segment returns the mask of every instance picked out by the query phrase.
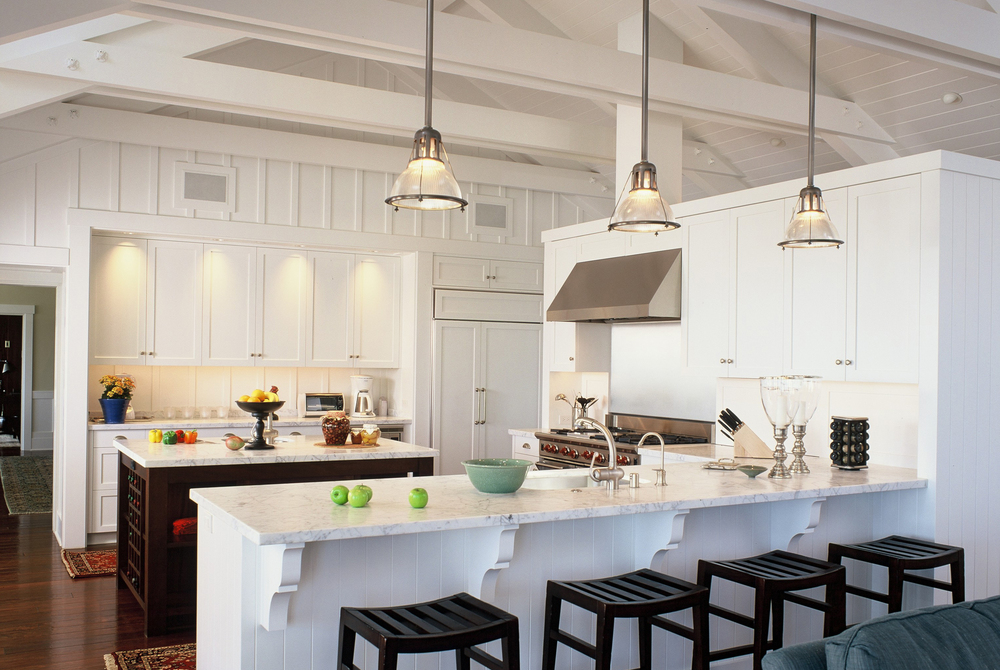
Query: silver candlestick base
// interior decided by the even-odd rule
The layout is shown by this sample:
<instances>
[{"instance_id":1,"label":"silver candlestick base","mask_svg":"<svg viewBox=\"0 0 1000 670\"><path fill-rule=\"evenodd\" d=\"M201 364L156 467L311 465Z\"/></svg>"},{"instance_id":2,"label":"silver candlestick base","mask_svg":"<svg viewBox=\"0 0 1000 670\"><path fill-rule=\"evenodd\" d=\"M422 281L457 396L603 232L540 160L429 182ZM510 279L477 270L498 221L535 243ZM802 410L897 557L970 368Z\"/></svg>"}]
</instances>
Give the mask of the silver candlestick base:
<instances>
[{"instance_id":1,"label":"silver candlestick base","mask_svg":"<svg viewBox=\"0 0 1000 670\"><path fill-rule=\"evenodd\" d=\"M795 440L792 450L792 454L794 458L788 470L793 474L809 474L810 470L804 461L803 457L806 452L804 446L804 438L806 431L806 425L793 425L792 430Z\"/></svg>"},{"instance_id":2,"label":"silver candlestick base","mask_svg":"<svg viewBox=\"0 0 1000 670\"><path fill-rule=\"evenodd\" d=\"M774 454L775 465L768 474L768 478L775 478L786 479L791 478L791 474L788 468L784 463L787 457L787 454L784 447L784 443L787 437L787 428L774 426L774 436L776 443Z\"/></svg>"}]
</instances>

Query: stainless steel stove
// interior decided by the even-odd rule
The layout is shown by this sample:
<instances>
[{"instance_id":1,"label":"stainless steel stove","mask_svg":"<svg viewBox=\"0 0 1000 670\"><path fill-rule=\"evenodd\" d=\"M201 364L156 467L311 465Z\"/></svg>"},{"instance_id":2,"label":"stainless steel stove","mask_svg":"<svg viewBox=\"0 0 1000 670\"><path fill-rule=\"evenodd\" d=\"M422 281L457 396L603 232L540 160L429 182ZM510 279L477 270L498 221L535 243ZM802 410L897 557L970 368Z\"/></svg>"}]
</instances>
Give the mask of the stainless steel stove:
<instances>
[{"instance_id":1,"label":"stainless steel stove","mask_svg":"<svg viewBox=\"0 0 1000 670\"><path fill-rule=\"evenodd\" d=\"M611 414L606 416L606 423L614 438L618 455L618 465L639 465L638 444L645 432L659 433L667 446L711 443L714 438L714 423L627 414ZM539 440L540 449L537 467L541 469L564 469L576 467L588 467L595 456L597 465L607 465L610 457L608 446L603 437L594 429L576 429L559 428L535 433ZM643 446L653 448L659 446L659 441L650 436Z\"/></svg>"}]
</instances>

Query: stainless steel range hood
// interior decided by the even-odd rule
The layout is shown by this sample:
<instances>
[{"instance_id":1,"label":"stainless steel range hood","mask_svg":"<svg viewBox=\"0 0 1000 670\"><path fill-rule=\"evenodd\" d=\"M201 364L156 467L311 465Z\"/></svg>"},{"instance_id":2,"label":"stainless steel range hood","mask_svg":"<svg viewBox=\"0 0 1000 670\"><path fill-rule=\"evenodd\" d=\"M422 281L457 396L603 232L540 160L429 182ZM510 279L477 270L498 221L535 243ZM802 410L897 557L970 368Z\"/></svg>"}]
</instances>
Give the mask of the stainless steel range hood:
<instances>
[{"instance_id":1,"label":"stainless steel range hood","mask_svg":"<svg viewBox=\"0 0 1000 670\"><path fill-rule=\"evenodd\" d=\"M681 253L678 249L577 263L552 302L546 315L548 321L584 322L611 322L676 321L680 319L681 297Z\"/></svg>"}]
</instances>

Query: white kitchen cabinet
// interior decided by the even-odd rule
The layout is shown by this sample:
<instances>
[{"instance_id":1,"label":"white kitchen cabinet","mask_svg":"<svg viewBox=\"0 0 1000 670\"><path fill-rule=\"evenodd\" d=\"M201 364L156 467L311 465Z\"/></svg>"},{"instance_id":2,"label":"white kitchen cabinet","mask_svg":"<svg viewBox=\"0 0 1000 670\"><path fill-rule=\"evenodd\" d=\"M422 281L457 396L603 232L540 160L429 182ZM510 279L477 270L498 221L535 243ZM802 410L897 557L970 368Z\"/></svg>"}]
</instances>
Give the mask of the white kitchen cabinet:
<instances>
[{"instance_id":1,"label":"white kitchen cabinet","mask_svg":"<svg viewBox=\"0 0 1000 670\"><path fill-rule=\"evenodd\" d=\"M146 301L146 364L200 366L202 358L203 245L199 243L149 240L147 244Z\"/></svg>"},{"instance_id":2,"label":"white kitchen cabinet","mask_svg":"<svg viewBox=\"0 0 1000 670\"><path fill-rule=\"evenodd\" d=\"M306 253L281 249L258 248L256 274L256 335L255 366L304 367L306 359L307 260Z\"/></svg>"},{"instance_id":3,"label":"white kitchen cabinet","mask_svg":"<svg viewBox=\"0 0 1000 670\"><path fill-rule=\"evenodd\" d=\"M354 335L355 255L349 254L317 252L309 254L310 297L308 303L307 328L307 365L322 367L354 367Z\"/></svg>"},{"instance_id":4,"label":"white kitchen cabinet","mask_svg":"<svg viewBox=\"0 0 1000 670\"><path fill-rule=\"evenodd\" d=\"M252 247L213 245L204 245L204 276L202 365L253 366L256 361L257 346L256 321L257 285L256 278L257 260L256 249Z\"/></svg>"},{"instance_id":5,"label":"white kitchen cabinet","mask_svg":"<svg viewBox=\"0 0 1000 670\"><path fill-rule=\"evenodd\" d=\"M549 370L553 372L606 372L610 370L611 328L609 324L593 323L547 322L545 336L547 344L546 348L550 353ZM589 242L576 239L570 239L550 244L547 249L547 260L545 268L546 310L577 262L582 247L585 253L595 248Z\"/></svg>"},{"instance_id":6,"label":"white kitchen cabinet","mask_svg":"<svg viewBox=\"0 0 1000 670\"><path fill-rule=\"evenodd\" d=\"M689 368L703 370L720 377L728 376L730 353L730 331L732 323L733 283L733 251L729 209L685 218L681 221L682 229L687 231L687 250L682 256L682 332L686 355L685 365Z\"/></svg>"},{"instance_id":7,"label":"white kitchen cabinet","mask_svg":"<svg viewBox=\"0 0 1000 670\"><path fill-rule=\"evenodd\" d=\"M920 175L908 176L848 187L848 230L847 347L844 361L846 381L913 383L918 382L919 343L920 233L921 204Z\"/></svg>"},{"instance_id":8,"label":"white kitchen cabinet","mask_svg":"<svg viewBox=\"0 0 1000 670\"><path fill-rule=\"evenodd\" d=\"M529 437L521 435L512 435L512 441L511 458L528 460L533 462L537 462L539 458L539 442L538 438L533 436Z\"/></svg>"},{"instance_id":9,"label":"white kitchen cabinet","mask_svg":"<svg viewBox=\"0 0 1000 670\"><path fill-rule=\"evenodd\" d=\"M465 471L460 462L472 458L506 458L510 453L510 427L539 424L541 351L541 326L536 324L448 321L438 319L435 324L434 395L433 446L441 451L438 460L439 474L459 474Z\"/></svg>"},{"instance_id":10,"label":"white kitchen cabinet","mask_svg":"<svg viewBox=\"0 0 1000 670\"><path fill-rule=\"evenodd\" d=\"M847 308L847 271L849 251L853 245L846 244L841 246L810 249L785 249L785 256L785 371L790 374L803 375L818 375L825 379L843 381L845 377L845 367L847 332L846 320ZM830 217L842 239L847 240L848 227L847 214L847 188L824 191L823 196ZM785 219L790 220L796 203L797 197L785 200Z\"/></svg>"},{"instance_id":11,"label":"white kitchen cabinet","mask_svg":"<svg viewBox=\"0 0 1000 670\"><path fill-rule=\"evenodd\" d=\"M146 360L146 317L147 285L146 278L147 240L94 236L91 242L90 323L90 339L91 365L110 365L144 364Z\"/></svg>"},{"instance_id":12,"label":"white kitchen cabinet","mask_svg":"<svg viewBox=\"0 0 1000 670\"><path fill-rule=\"evenodd\" d=\"M433 285L440 287L494 289L523 292L541 292L543 288L543 264L531 262L472 258L434 255Z\"/></svg>"},{"instance_id":13,"label":"white kitchen cabinet","mask_svg":"<svg viewBox=\"0 0 1000 670\"><path fill-rule=\"evenodd\" d=\"M399 339L401 260L394 256L370 256L358 255L356 259L355 276L355 305L354 316L355 368L399 368Z\"/></svg>"}]
</instances>

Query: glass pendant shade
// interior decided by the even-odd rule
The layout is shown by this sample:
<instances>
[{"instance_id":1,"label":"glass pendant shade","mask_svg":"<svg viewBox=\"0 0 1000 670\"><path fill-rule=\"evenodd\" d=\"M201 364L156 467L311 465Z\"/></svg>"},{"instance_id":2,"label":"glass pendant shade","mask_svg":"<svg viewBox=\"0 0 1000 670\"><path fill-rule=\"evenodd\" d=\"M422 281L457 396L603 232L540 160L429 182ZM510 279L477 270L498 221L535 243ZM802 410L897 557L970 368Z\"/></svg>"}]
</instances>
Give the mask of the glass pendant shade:
<instances>
[{"instance_id":1,"label":"glass pendant shade","mask_svg":"<svg viewBox=\"0 0 1000 670\"><path fill-rule=\"evenodd\" d=\"M670 207L661 197L656 184L656 169L653 164L644 161L634 165L630 179L630 191L618 204L607 229L628 232L659 232L671 230L680 227L674 220L673 213Z\"/></svg>"},{"instance_id":2,"label":"glass pendant shade","mask_svg":"<svg viewBox=\"0 0 1000 670\"><path fill-rule=\"evenodd\" d=\"M802 189L796 204L795 211L785 231L785 239L778 245L787 248L811 248L835 246L839 246L844 243L826 211L820 189L811 186Z\"/></svg>"},{"instance_id":3,"label":"glass pendant shade","mask_svg":"<svg viewBox=\"0 0 1000 670\"><path fill-rule=\"evenodd\" d=\"M463 198L439 133L432 128L426 126L415 134L414 147L407 167L397 178L385 203L398 208L425 210L445 210L465 207L469 203Z\"/></svg>"}]
</instances>

